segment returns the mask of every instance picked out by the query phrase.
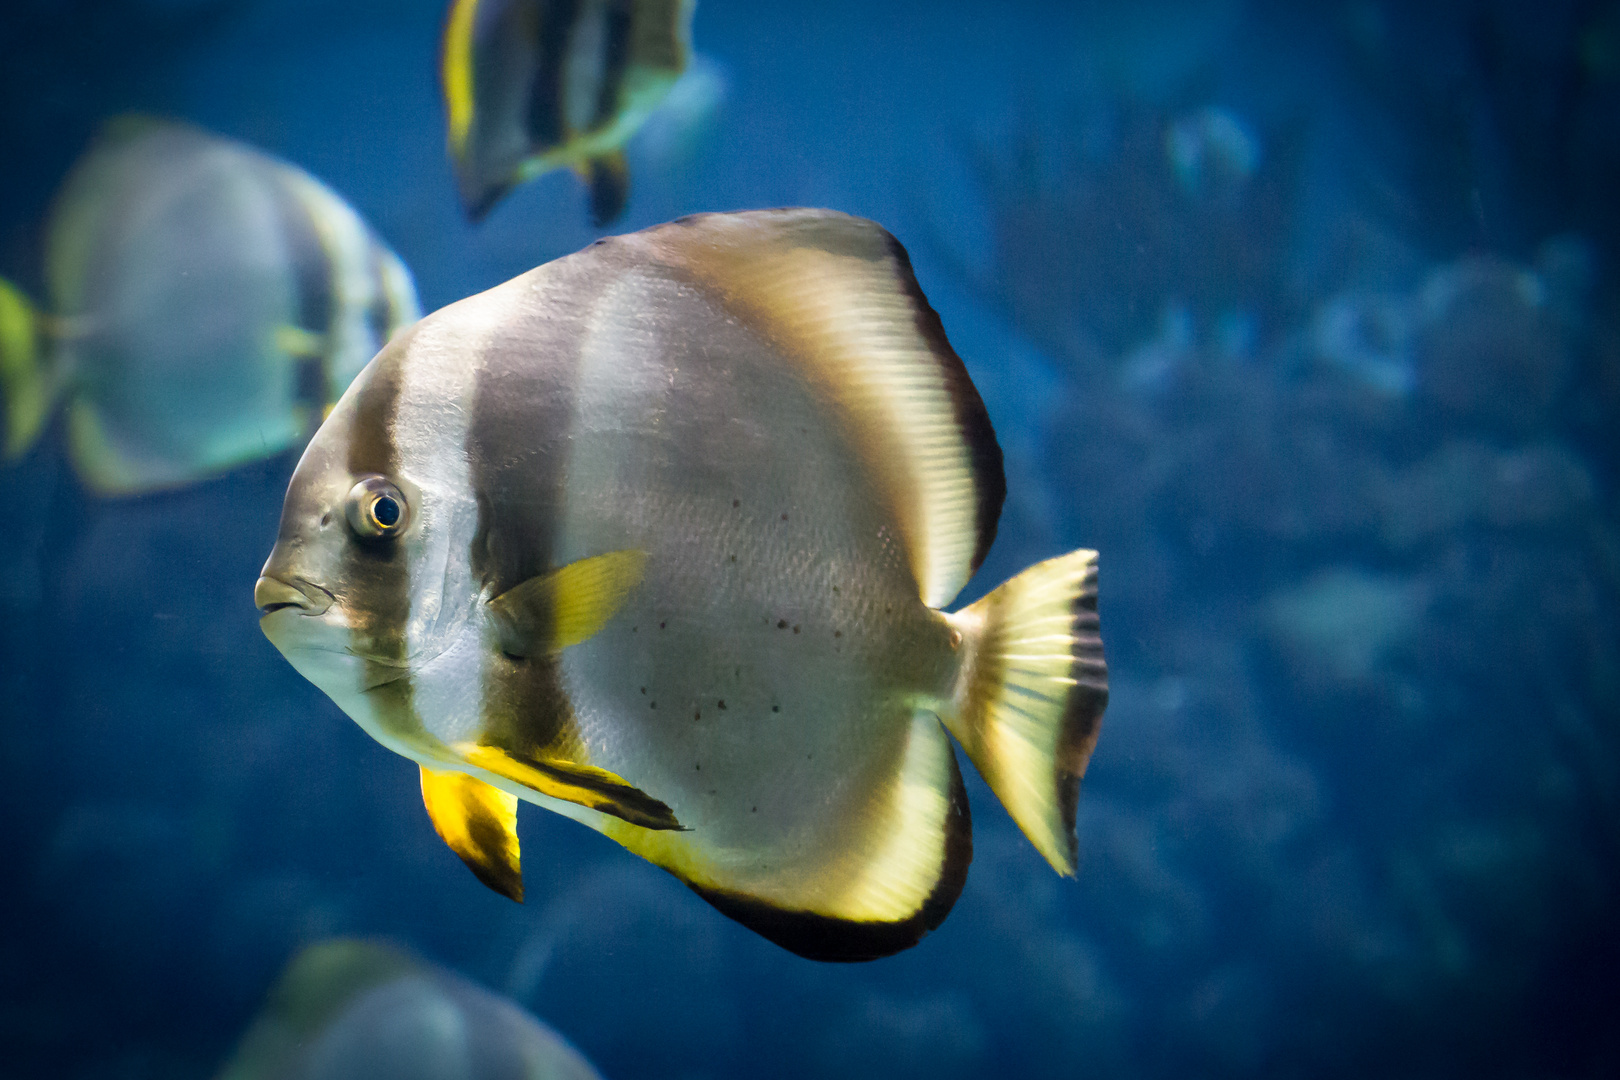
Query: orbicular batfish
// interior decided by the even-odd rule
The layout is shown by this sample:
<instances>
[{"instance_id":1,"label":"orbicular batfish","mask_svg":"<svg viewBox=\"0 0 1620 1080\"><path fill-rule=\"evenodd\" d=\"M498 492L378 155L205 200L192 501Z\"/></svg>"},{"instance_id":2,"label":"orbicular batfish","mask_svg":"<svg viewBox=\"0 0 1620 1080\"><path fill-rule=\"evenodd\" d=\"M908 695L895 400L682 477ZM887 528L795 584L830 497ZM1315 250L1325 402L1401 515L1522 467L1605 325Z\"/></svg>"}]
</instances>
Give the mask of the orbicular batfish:
<instances>
[{"instance_id":1,"label":"orbicular batfish","mask_svg":"<svg viewBox=\"0 0 1620 1080\"><path fill-rule=\"evenodd\" d=\"M304 948L288 965L216 1080L601 1080L591 1064L560 1035L509 1000L384 943L352 939L329 939Z\"/></svg>"},{"instance_id":2,"label":"orbicular batfish","mask_svg":"<svg viewBox=\"0 0 1620 1080\"><path fill-rule=\"evenodd\" d=\"M1028 838L1061 874L1074 872L1077 787L1095 741L1108 689L1096 614L1095 551L1075 551L1030 568L960 612L943 613L990 548L1005 489L1001 455L981 400L893 237L875 224L824 210L701 215L599 243L434 313L389 344L350 388L306 450L287 493L278 539L254 591L265 633L292 663L380 742L420 764L424 799L439 833L487 885L521 896L515 808L524 799L585 823L674 874L726 914L801 955L838 960L870 959L909 947L944 918L961 889L971 852L968 806L948 732L959 742Z\"/></svg>"},{"instance_id":3,"label":"orbicular batfish","mask_svg":"<svg viewBox=\"0 0 1620 1080\"><path fill-rule=\"evenodd\" d=\"M287 449L309 436L349 383L394 331L420 315L411 274L343 199L308 173L254 149L185 124L128 116L109 123L78 162L55 199L45 238L46 305L40 312L16 290L0 281L0 381L6 416L6 456L16 457L32 446L60 401L65 401L70 458L87 486L103 495L131 494L182 485Z\"/></svg>"},{"instance_id":4,"label":"orbicular batfish","mask_svg":"<svg viewBox=\"0 0 1620 1080\"><path fill-rule=\"evenodd\" d=\"M570 167L588 184L593 222L602 227L622 214L628 195L628 174L622 149L670 91L688 64L694 0L455 0L448 15L442 46L441 79L447 117L447 144L464 210L477 221L514 186L555 168Z\"/></svg>"}]
</instances>

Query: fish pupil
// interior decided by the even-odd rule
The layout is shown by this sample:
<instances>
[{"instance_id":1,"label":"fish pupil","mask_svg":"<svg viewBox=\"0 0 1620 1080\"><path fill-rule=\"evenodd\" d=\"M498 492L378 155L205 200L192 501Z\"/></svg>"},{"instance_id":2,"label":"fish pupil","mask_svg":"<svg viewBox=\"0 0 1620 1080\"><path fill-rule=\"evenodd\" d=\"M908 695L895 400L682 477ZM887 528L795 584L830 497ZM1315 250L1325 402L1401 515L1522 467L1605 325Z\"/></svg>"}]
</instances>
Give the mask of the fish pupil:
<instances>
[{"instance_id":1,"label":"fish pupil","mask_svg":"<svg viewBox=\"0 0 1620 1080\"><path fill-rule=\"evenodd\" d=\"M389 528L397 524L400 518L400 509L397 501L388 496L380 496L374 504L372 513L374 518L383 528Z\"/></svg>"}]
</instances>

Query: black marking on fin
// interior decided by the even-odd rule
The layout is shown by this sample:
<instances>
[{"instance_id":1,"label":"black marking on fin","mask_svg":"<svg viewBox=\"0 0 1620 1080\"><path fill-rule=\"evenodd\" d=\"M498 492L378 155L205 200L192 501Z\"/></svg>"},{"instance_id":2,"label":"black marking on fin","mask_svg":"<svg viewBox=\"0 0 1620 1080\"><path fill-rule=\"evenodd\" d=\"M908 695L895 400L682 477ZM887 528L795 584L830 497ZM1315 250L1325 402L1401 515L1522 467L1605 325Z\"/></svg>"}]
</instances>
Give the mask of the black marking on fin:
<instances>
[{"instance_id":1,"label":"black marking on fin","mask_svg":"<svg viewBox=\"0 0 1620 1080\"><path fill-rule=\"evenodd\" d=\"M787 950L808 959L825 962L861 962L882 958L912 947L943 922L961 894L972 857L971 817L965 787L952 749L952 779L943 864L936 884L918 911L910 917L895 922L860 922L776 907L756 897L723 890L707 889L688 882L689 887L723 914Z\"/></svg>"},{"instance_id":2,"label":"black marking on fin","mask_svg":"<svg viewBox=\"0 0 1620 1080\"><path fill-rule=\"evenodd\" d=\"M948 340L939 316L927 299L916 279L907 251L893 235L882 230L897 266L897 279L914 306L916 329L937 358L955 409L956 419L971 458L977 498L977 540L970 571L977 571L993 543L1007 490L1002 452L992 427L986 408L961 359Z\"/></svg>"},{"instance_id":3,"label":"black marking on fin","mask_svg":"<svg viewBox=\"0 0 1620 1080\"><path fill-rule=\"evenodd\" d=\"M1076 597L1072 607L1074 621L1071 631L1075 639L1071 676L1077 680L1069 692L1055 755L1057 794L1072 864L1078 857L1077 806L1082 774L1096 744L1109 696L1099 618L1097 589L1093 586L1082 590ZM1100 682L1095 676L1100 668L1104 673Z\"/></svg>"},{"instance_id":4,"label":"black marking on fin","mask_svg":"<svg viewBox=\"0 0 1620 1080\"><path fill-rule=\"evenodd\" d=\"M592 223L598 228L606 227L622 214L627 203L629 192L629 178L627 164L621 151L590 160L588 164L587 182L589 189Z\"/></svg>"}]
</instances>

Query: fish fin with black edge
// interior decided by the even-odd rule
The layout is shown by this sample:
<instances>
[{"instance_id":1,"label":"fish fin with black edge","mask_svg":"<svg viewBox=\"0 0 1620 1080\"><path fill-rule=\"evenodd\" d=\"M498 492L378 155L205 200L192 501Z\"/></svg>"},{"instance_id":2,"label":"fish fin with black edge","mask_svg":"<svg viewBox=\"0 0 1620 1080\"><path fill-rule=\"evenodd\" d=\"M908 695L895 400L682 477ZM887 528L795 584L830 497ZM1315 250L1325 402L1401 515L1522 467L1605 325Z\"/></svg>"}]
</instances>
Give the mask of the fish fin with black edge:
<instances>
[{"instance_id":1,"label":"fish fin with black edge","mask_svg":"<svg viewBox=\"0 0 1620 1080\"><path fill-rule=\"evenodd\" d=\"M801 849L751 852L709 847L710 830L653 833L606 819L596 827L632 852L672 873L726 916L799 956L825 962L857 962L881 958L910 948L943 922L961 893L972 856L971 818L963 781L949 737L933 713L917 709L911 716L906 743L891 775L862 799L854 813L826 822L831 840L814 866L805 863ZM782 872L761 877L755 867L774 861Z\"/></svg>"},{"instance_id":2,"label":"fish fin with black edge","mask_svg":"<svg viewBox=\"0 0 1620 1080\"><path fill-rule=\"evenodd\" d=\"M595 810L648 830L679 830L683 828L668 805L654 798L610 771L592 766L553 758L528 758L491 744L451 744L450 750L471 765L541 794Z\"/></svg>"},{"instance_id":3,"label":"fish fin with black edge","mask_svg":"<svg viewBox=\"0 0 1620 1080\"><path fill-rule=\"evenodd\" d=\"M1027 838L1061 875L1074 875L1076 865L1075 817L1080 781L1095 745L1108 698L1107 672L1097 614L1097 552L1082 549L1029 567L972 605L946 618L962 636L963 661L955 695L941 718Z\"/></svg>"},{"instance_id":4,"label":"fish fin with black edge","mask_svg":"<svg viewBox=\"0 0 1620 1080\"><path fill-rule=\"evenodd\" d=\"M616 221L624 211L629 197L629 174L627 162L622 151L614 151L590 159L581 170L581 175L588 188L592 224L598 228L604 228Z\"/></svg>"},{"instance_id":5,"label":"fish fin with black edge","mask_svg":"<svg viewBox=\"0 0 1620 1080\"><path fill-rule=\"evenodd\" d=\"M989 551L1006 491L1003 461L985 406L917 280L903 245L877 223L834 211L786 207L776 210L694 215L620 239L650 248L654 258L681 268L721 300L733 317L778 346L842 413L857 448L898 521L920 595L930 607L943 608L960 592Z\"/></svg>"},{"instance_id":6,"label":"fish fin with black edge","mask_svg":"<svg viewBox=\"0 0 1620 1080\"><path fill-rule=\"evenodd\" d=\"M616 613L631 590L640 582L647 556L642 550L626 549L578 560L548 573L529 578L487 602L502 652L515 657L529 657L556 652L589 639Z\"/></svg>"},{"instance_id":7,"label":"fish fin with black edge","mask_svg":"<svg viewBox=\"0 0 1620 1080\"><path fill-rule=\"evenodd\" d=\"M425 806L439 836L485 886L521 904L524 894L520 862L520 847L516 827L517 797L463 772L451 770L440 771L421 766L421 787Z\"/></svg>"}]
</instances>

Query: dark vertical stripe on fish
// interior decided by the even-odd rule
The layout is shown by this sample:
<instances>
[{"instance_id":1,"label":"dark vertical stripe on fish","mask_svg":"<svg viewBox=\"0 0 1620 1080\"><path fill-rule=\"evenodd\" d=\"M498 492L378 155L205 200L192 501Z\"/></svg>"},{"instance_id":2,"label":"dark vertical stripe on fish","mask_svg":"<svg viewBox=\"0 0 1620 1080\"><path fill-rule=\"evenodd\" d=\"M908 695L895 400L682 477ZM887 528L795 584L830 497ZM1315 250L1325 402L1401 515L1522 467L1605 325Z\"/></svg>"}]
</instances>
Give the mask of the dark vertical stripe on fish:
<instances>
[{"instance_id":1,"label":"dark vertical stripe on fish","mask_svg":"<svg viewBox=\"0 0 1620 1080\"><path fill-rule=\"evenodd\" d=\"M556 146L565 140L565 101L566 53L573 29L580 16L581 0L552 0L541 4L535 67L530 89L526 128L532 145L538 149Z\"/></svg>"},{"instance_id":2,"label":"dark vertical stripe on fish","mask_svg":"<svg viewBox=\"0 0 1620 1080\"><path fill-rule=\"evenodd\" d=\"M410 585L407 553L394 538L356 538L346 546L345 563L339 579L350 584L355 594L367 596L369 603L355 612L362 620L351 628L356 653L382 659L377 676L393 672L408 658L406 632L410 614ZM399 405L404 349L396 349L376 361L358 395L348 446L347 468L356 479L375 473L391 480L398 479L399 462L393 427ZM397 685L409 705L408 680L402 678Z\"/></svg>"},{"instance_id":3,"label":"dark vertical stripe on fish","mask_svg":"<svg viewBox=\"0 0 1620 1080\"><path fill-rule=\"evenodd\" d=\"M633 21L632 0L614 0L607 8L601 81L592 129L600 129L611 124L619 110L621 90L630 51L630 41Z\"/></svg>"},{"instance_id":4,"label":"dark vertical stripe on fish","mask_svg":"<svg viewBox=\"0 0 1620 1080\"><path fill-rule=\"evenodd\" d=\"M367 324L372 336L374 351L386 344L399 317L390 285L388 270L389 255L376 240L372 239L368 244L368 275L374 293L366 312ZM334 397L341 392L341 388L335 388Z\"/></svg>"},{"instance_id":5,"label":"dark vertical stripe on fish","mask_svg":"<svg viewBox=\"0 0 1620 1080\"><path fill-rule=\"evenodd\" d=\"M313 218L313 211L297 189L276 174L272 179L275 206L295 283L296 299L295 325L321 339L321 352L315 357L294 358L294 401L314 409L316 418L327 403L326 387L329 371L330 334L335 310L332 254L327 250Z\"/></svg>"},{"instance_id":6,"label":"dark vertical stripe on fish","mask_svg":"<svg viewBox=\"0 0 1620 1080\"><path fill-rule=\"evenodd\" d=\"M582 335L572 320L522 319L507 323L485 347L477 373L466 450L479 520L469 556L474 578L492 597L551 569L564 485L565 443L574 404L574 361ZM555 655L543 653L524 658L493 655L484 664L483 741L527 757L558 756L578 742Z\"/></svg>"}]
</instances>

